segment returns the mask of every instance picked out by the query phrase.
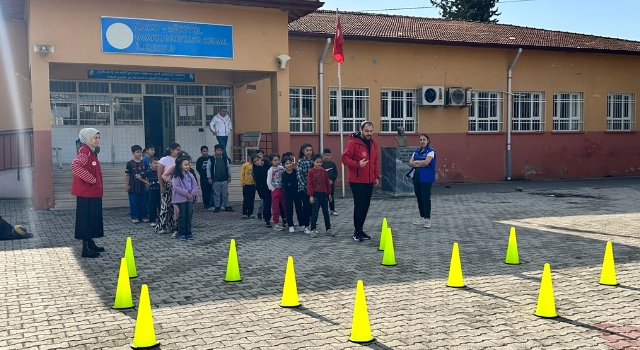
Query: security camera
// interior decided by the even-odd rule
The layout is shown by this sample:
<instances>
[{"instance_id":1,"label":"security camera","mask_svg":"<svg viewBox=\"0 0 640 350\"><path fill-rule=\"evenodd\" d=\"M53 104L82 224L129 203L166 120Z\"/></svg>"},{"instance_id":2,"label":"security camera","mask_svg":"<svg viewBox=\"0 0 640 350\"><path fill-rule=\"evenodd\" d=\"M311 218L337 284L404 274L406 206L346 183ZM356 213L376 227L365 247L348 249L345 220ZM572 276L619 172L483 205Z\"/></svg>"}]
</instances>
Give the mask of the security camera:
<instances>
[{"instance_id":1,"label":"security camera","mask_svg":"<svg viewBox=\"0 0 640 350\"><path fill-rule=\"evenodd\" d=\"M36 52L43 56L47 55L47 54L55 52L54 51L54 46L50 44L47 44L41 43L39 44L35 44L34 47L34 52Z\"/></svg>"},{"instance_id":2,"label":"security camera","mask_svg":"<svg viewBox=\"0 0 640 350\"><path fill-rule=\"evenodd\" d=\"M282 54L276 57L280 66L280 69L286 69L286 65L287 63L291 58L291 57L285 54Z\"/></svg>"}]
</instances>

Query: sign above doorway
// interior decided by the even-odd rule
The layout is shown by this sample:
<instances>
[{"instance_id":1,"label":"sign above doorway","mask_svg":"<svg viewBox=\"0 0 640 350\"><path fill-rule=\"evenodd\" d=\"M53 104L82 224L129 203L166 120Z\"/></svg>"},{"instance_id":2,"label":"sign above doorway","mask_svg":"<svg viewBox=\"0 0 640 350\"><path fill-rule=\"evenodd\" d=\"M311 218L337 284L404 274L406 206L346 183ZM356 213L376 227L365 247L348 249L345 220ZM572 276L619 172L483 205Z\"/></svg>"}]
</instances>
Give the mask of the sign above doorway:
<instances>
[{"instance_id":1,"label":"sign above doorway","mask_svg":"<svg viewBox=\"0 0 640 350\"><path fill-rule=\"evenodd\" d=\"M190 22L181 22L145 19L110 17L101 17L102 52L111 53L157 55L223 58L232 59L234 54L233 49L233 29L231 25L210 24Z\"/></svg>"},{"instance_id":2,"label":"sign above doorway","mask_svg":"<svg viewBox=\"0 0 640 350\"><path fill-rule=\"evenodd\" d=\"M111 70L89 69L87 72L87 78L91 79L108 80L127 80L150 81L181 82L196 82L196 75L189 73L167 72L128 71L122 70Z\"/></svg>"}]
</instances>

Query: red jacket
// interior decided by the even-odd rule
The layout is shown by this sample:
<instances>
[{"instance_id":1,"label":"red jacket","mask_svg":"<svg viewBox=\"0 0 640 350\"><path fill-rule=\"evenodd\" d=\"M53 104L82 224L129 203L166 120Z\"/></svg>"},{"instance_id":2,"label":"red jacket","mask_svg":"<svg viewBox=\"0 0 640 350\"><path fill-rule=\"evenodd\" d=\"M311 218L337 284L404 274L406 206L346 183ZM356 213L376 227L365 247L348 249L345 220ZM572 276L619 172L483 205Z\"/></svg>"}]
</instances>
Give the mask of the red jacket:
<instances>
[{"instance_id":1,"label":"red jacket","mask_svg":"<svg viewBox=\"0 0 640 350\"><path fill-rule=\"evenodd\" d=\"M350 138L344 151L341 158L343 164L349 168L348 175L348 182L359 183L374 183L379 176L378 165L378 157L377 144L372 137L370 141L370 151L368 150L366 145L362 138L360 132L357 132L350 135ZM364 159L369 160L369 161L364 167L360 167L359 162Z\"/></svg>"},{"instance_id":2,"label":"red jacket","mask_svg":"<svg viewBox=\"0 0 640 350\"><path fill-rule=\"evenodd\" d=\"M76 196L81 197L103 197L103 187L101 167L96 154L85 144L83 143L71 165L73 176L71 193Z\"/></svg>"}]
</instances>

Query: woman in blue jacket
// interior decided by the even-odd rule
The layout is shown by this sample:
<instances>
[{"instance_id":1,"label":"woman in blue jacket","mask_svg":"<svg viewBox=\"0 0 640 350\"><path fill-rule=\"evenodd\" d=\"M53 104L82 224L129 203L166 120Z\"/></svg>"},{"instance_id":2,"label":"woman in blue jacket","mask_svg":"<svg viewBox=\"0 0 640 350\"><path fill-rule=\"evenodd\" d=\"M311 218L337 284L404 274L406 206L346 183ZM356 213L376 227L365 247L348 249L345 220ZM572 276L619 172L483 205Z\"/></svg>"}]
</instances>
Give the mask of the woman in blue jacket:
<instances>
[{"instance_id":1,"label":"woman in blue jacket","mask_svg":"<svg viewBox=\"0 0 640 350\"><path fill-rule=\"evenodd\" d=\"M409 164L412 168L414 191L416 195L421 218L415 221L416 225L424 224L424 228L430 228L431 206L431 191L433 183L435 182L436 158L435 150L430 147L430 141L428 135L423 133L419 137L420 147L415 150Z\"/></svg>"}]
</instances>

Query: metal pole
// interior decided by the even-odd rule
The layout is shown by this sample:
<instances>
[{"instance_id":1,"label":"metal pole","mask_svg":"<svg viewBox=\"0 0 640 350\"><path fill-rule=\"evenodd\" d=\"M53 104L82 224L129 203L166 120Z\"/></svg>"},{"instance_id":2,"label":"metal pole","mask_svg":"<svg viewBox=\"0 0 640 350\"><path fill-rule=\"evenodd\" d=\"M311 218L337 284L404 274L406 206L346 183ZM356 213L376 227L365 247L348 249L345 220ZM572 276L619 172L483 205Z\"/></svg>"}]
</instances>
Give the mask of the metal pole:
<instances>
[{"instance_id":1,"label":"metal pole","mask_svg":"<svg viewBox=\"0 0 640 350\"><path fill-rule=\"evenodd\" d=\"M507 91L508 96L507 109L507 141L505 158L505 174L506 180L511 180L512 174L511 142L512 124L512 100L513 102L512 93L512 70L516 63L522 51L522 48L519 48L516 56L511 64L508 69L508 83Z\"/></svg>"},{"instance_id":2,"label":"metal pole","mask_svg":"<svg viewBox=\"0 0 640 350\"><path fill-rule=\"evenodd\" d=\"M324 103L323 70L323 66L325 57L329 46L331 42L331 38L327 38L326 44L323 52L321 57L319 61L319 128L320 152L322 152L324 148Z\"/></svg>"},{"instance_id":3,"label":"metal pole","mask_svg":"<svg viewBox=\"0 0 640 350\"><path fill-rule=\"evenodd\" d=\"M340 126L339 128L340 132L340 143L341 151L344 152L343 124L342 108L341 87L341 65L339 62L338 67L338 105L337 107ZM342 198L346 197L345 178L345 168L344 163L341 162L341 168Z\"/></svg>"}]
</instances>

